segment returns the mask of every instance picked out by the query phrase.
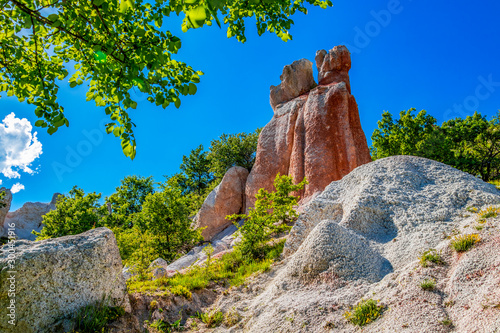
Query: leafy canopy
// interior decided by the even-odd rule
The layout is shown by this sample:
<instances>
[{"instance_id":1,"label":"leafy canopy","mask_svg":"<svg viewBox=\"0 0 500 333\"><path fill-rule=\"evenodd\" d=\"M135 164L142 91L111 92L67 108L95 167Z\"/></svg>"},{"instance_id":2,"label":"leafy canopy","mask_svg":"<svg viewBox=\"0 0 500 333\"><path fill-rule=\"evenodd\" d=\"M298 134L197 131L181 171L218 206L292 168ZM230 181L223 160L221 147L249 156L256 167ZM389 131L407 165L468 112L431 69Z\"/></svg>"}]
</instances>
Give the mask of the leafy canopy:
<instances>
[{"instance_id":1,"label":"leafy canopy","mask_svg":"<svg viewBox=\"0 0 500 333\"><path fill-rule=\"evenodd\" d=\"M468 116L464 119L460 118L451 119L438 126L435 118L427 114L425 109L414 115L415 109L400 112L399 119L395 120L389 112L384 112L381 119L378 123L378 128L373 131L371 152L374 159L382 158L395 155L411 155L424 157L445 163L458 169L480 177L485 181L500 178L500 113L489 121L483 116L476 112L472 116Z\"/></svg>"},{"instance_id":2,"label":"leafy canopy","mask_svg":"<svg viewBox=\"0 0 500 333\"><path fill-rule=\"evenodd\" d=\"M184 15L182 26L183 31L214 23L227 25L227 35L245 43L245 18L255 17L258 35L267 31L277 34L284 42L292 38L288 31L293 23L290 17L298 11L306 13L305 3L324 8L333 5L330 0L174 0L157 0L153 1L135 0L34 0L30 1L3 0L0 16L0 91L33 105L38 119L34 125L47 129L48 134L53 134L62 126L70 126L63 107L58 101L58 92L61 84L68 84L72 88L84 84L88 86L87 99L102 108L111 119L106 128L108 132L121 139L121 144L124 154L133 159L136 154L136 141L133 130L134 124L129 114L130 109L135 109L138 103L132 99L131 90L139 91L147 95L148 101L164 108L172 104L179 109L182 96L195 94L202 72L173 58L181 47L181 39L163 28L164 22L174 15Z\"/></svg>"},{"instance_id":3,"label":"leafy canopy","mask_svg":"<svg viewBox=\"0 0 500 333\"><path fill-rule=\"evenodd\" d=\"M76 235L91 229L104 226L104 222L101 217L106 213L105 207L99 205L100 194L93 193L85 194L83 190L75 186L69 193L69 196L63 195L59 196L56 203L56 209L49 212L43 216L43 221L44 227L40 232L32 231L37 236L37 240L60 237L68 235Z\"/></svg>"},{"instance_id":4,"label":"leafy canopy","mask_svg":"<svg viewBox=\"0 0 500 333\"><path fill-rule=\"evenodd\" d=\"M213 140L210 145L209 152L207 157L210 162L210 169L214 174L216 178L221 179L229 168L236 166L240 166L245 168L249 171L251 170L255 161L258 139L261 130L260 128L255 131L250 133L222 134L217 140Z\"/></svg>"},{"instance_id":5,"label":"leafy canopy","mask_svg":"<svg viewBox=\"0 0 500 333\"><path fill-rule=\"evenodd\" d=\"M202 240L201 231L190 229L191 221L189 217L190 212L188 198L184 197L177 189L167 188L162 191L148 195L144 203L140 218L140 229L150 232L154 236L152 240L152 246L158 256L168 261L176 259L180 253L189 249L196 243Z\"/></svg>"}]
</instances>

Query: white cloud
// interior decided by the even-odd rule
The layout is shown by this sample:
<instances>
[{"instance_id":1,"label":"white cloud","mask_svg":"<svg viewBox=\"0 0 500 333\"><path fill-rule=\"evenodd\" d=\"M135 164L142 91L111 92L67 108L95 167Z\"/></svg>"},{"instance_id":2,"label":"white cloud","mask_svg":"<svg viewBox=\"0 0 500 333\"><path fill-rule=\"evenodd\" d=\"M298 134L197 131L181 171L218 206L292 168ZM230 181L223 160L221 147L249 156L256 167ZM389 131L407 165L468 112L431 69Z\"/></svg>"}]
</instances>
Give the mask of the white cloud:
<instances>
[{"instance_id":1,"label":"white cloud","mask_svg":"<svg viewBox=\"0 0 500 333\"><path fill-rule=\"evenodd\" d=\"M20 191L25 189L25 186L19 183L17 183L12 186L11 191L12 194L17 193Z\"/></svg>"},{"instance_id":2,"label":"white cloud","mask_svg":"<svg viewBox=\"0 0 500 333\"><path fill-rule=\"evenodd\" d=\"M31 165L35 159L39 157L42 153L42 145L37 138L37 132L32 133L32 125L26 118L21 119L16 118L15 114L11 113L5 117L0 125L0 173L7 178L20 178L20 172L24 172L32 175L35 171L31 169ZM22 190L18 185L19 190Z\"/></svg>"}]
</instances>

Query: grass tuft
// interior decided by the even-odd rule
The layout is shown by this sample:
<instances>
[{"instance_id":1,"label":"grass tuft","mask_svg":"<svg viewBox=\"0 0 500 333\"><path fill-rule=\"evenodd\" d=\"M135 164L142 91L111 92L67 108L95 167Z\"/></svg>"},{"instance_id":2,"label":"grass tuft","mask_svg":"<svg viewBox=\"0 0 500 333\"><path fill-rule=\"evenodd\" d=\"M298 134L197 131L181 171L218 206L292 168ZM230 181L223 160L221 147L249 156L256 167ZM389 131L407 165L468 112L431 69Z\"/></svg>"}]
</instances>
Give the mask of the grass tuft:
<instances>
[{"instance_id":1,"label":"grass tuft","mask_svg":"<svg viewBox=\"0 0 500 333\"><path fill-rule=\"evenodd\" d=\"M420 259L420 263L422 267L428 267L430 261L431 262L437 264L444 264L444 262L441 258L440 252L439 252L435 249L430 249L424 252L423 252L419 259Z\"/></svg>"},{"instance_id":2,"label":"grass tuft","mask_svg":"<svg viewBox=\"0 0 500 333\"><path fill-rule=\"evenodd\" d=\"M426 279L420 283L420 287L424 290L433 290L435 288L436 282L435 280L431 279Z\"/></svg>"},{"instance_id":3,"label":"grass tuft","mask_svg":"<svg viewBox=\"0 0 500 333\"><path fill-rule=\"evenodd\" d=\"M364 326L375 320L381 316L384 307L382 305L378 305L378 301L371 299L365 300L367 301L362 301L351 310L344 313L344 317L350 322L355 325L360 326Z\"/></svg>"},{"instance_id":4,"label":"grass tuft","mask_svg":"<svg viewBox=\"0 0 500 333\"><path fill-rule=\"evenodd\" d=\"M480 242L480 236L476 234L469 234L467 235L463 235L455 236L455 238L451 241L451 245L454 250L458 252L463 252L467 251L473 247L476 243Z\"/></svg>"},{"instance_id":5,"label":"grass tuft","mask_svg":"<svg viewBox=\"0 0 500 333\"><path fill-rule=\"evenodd\" d=\"M219 326L224 320L224 314L219 309L215 308L205 313L197 313L196 317L200 319L202 322L206 324L208 328L214 328Z\"/></svg>"}]
</instances>

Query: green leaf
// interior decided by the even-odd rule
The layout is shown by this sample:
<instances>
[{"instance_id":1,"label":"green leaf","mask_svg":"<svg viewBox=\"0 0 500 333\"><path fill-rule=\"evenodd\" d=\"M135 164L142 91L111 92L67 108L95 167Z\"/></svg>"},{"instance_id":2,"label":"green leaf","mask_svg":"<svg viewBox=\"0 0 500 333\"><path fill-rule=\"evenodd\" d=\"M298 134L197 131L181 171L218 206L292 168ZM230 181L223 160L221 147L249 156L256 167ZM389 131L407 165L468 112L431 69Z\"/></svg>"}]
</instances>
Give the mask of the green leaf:
<instances>
[{"instance_id":1,"label":"green leaf","mask_svg":"<svg viewBox=\"0 0 500 333\"><path fill-rule=\"evenodd\" d=\"M45 121L41 120L37 120L35 123L35 126L38 127L42 127L43 125L44 123L45 125Z\"/></svg>"},{"instance_id":2,"label":"green leaf","mask_svg":"<svg viewBox=\"0 0 500 333\"><path fill-rule=\"evenodd\" d=\"M133 9L133 2L130 0L120 0L120 5L119 10L121 13L125 13L126 12L130 9Z\"/></svg>"},{"instance_id":3,"label":"green leaf","mask_svg":"<svg viewBox=\"0 0 500 333\"><path fill-rule=\"evenodd\" d=\"M197 86L193 83L190 83L189 86L189 94L192 95L196 94L197 90Z\"/></svg>"},{"instance_id":4,"label":"green leaf","mask_svg":"<svg viewBox=\"0 0 500 333\"><path fill-rule=\"evenodd\" d=\"M194 27L194 28L198 28L202 26L205 22L207 17L205 7L200 5L200 6L196 7L192 9L187 12L187 16L190 21Z\"/></svg>"}]
</instances>

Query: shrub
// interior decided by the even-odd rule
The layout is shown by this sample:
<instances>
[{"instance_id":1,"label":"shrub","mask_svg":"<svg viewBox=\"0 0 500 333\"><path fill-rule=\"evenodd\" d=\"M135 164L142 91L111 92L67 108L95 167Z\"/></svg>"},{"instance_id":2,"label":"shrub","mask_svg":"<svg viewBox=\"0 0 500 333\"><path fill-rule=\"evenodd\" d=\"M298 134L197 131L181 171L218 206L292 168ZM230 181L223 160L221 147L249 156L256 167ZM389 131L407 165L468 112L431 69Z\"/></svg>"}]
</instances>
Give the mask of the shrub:
<instances>
[{"instance_id":1,"label":"shrub","mask_svg":"<svg viewBox=\"0 0 500 333\"><path fill-rule=\"evenodd\" d=\"M106 211L105 207L98 205L102 194L90 193L86 195L83 190L75 186L69 193L69 196L61 195L57 198L56 209L49 212L43 216L43 220L44 228L39 232L33 231L32 233L37 236L37 240L40 240L65 236L68 235L76 235L82 233L91 229L104 226L102 216L104 216Z\"/></svg>"},{"instance_id":2,"label":"shrub","mask_svg":"<svg viewBox=\"0 0 500 333\"><path fill-rule=\"evenodd\" d=\"M360 326L364 326L375 320L381 316L384 307L382 305L378 305L378 301L372 299L368 299L367 301L362 301L351 310L344 313L344 317L350 322L355 325Z\"/></svg>"},{"instance_id":3,"label":"shrub","mask_svg":"<svg viewBox=\"0 0 500 333\"><path fill-rule=\"evenodd\" d=\"M420 287L424 290L432 290L434 289L436 284L435 280L431 279L425 279L425 280L421 282Z\"/></svg>"},{"instance_id":4,"label":"shrub","mask_svg":"<svg viewBox=\"0 0 500 333\"><path fill-rule=\"evenodd\" d=\"M204 323L206 324L208 328L214 328L220 325L224 320L224 315L219 309L215 308L205 313L197 313L197 317Z\"/></svg>"},{"instance_id":5,"label":"shrub","mask_svg":"<svg viewBox=\"0 0 500 333\"><path fill-rule=\"evenodd\" d=\"M455 238L451 241L451 245L454 249L455 251L459 252L463 252L467 251L473 247L476 243L480 241L480 239L479 235L475 234L469 234L467 235L463 235L455 236Z\"/></svg>"},{"instance_id":6,"label":"shrub","mask_svg":"<svg viewBox=\"0 0 500 333\"><path fill-rule=\"evenodd\" d=\"M482 220L484 220L490 218L497 217L498 215L499 209L495 207L491 206L481 210L478 214L480 222Z\"/></svg>"},{"instance_id":7,"label":"shrub","mask_svg":"<svg viewBox=\"0 0 500 333\"><path fill-rule=\"evenodd\" d=\"M242 214L236 214L225 217L235 222L242 236L242 240L238 246L245 256L255 258L263 258L262 256L266 242L270 240L272 236L280 233L289 231L291 228L290 223L295 221L298 215L294 208L300 197L289 195L293 192L302 190L307 183L306 179L299 183L294 185L291 177L278 174L275 179L274 183L275 191L270 193L264 189L260 189L256 195L255 207L249 209L248 215ZM240 227L236 222L241 219L245 219L245 223Z\"/></svg>"},{"instance_id":8,"label":"shrub","mask_svg":"<svg viewBox=\"0 0 500 333\"><path fill-rule=\"evenodd\" d=\"M181 285L177 285L170 288L170 292L175 295L182 296L183 296L188 299L191 299L192 295L192 294L185 286Z\"/></svg>"},{"instance_id":9,"label":"shrub","mask_svg":"<svg viewBox=\"0 0 500 333\"><path fill-rule=\"evenodd\" d=\"M436 252L438 251L434 249L430 249L426 251L421 254L420 259L420 263L422 267L426 267L428 266L428 262L431 262L437 264L442 264L444 263L441 258L440 253Z\"/></svg>"},{"instance_id":10,"label":"shrub","mask_svg":"<svg viewBox=\"0 0 500 333\"><path fill-rule=\"evenodd\" d=\"M122 307L111 307L106 305L106 300L103 296L103 299L95 304L86 306L79 309L76 314L74 320L74 327L73 332L84 333L104 332L106 328L107 324L117 319L126 313Z\"/></svg>"}]
</instances>

